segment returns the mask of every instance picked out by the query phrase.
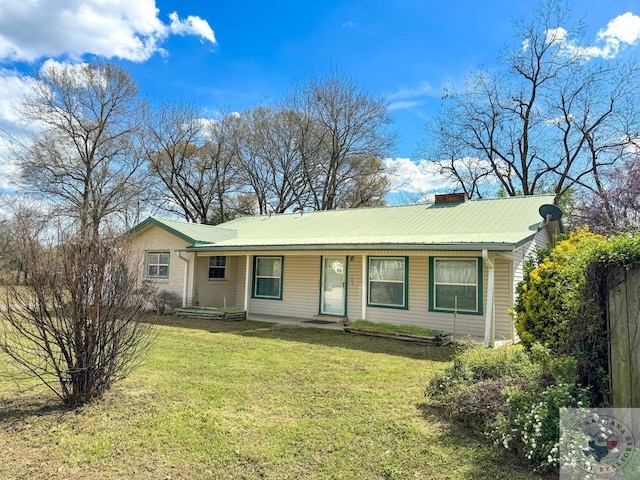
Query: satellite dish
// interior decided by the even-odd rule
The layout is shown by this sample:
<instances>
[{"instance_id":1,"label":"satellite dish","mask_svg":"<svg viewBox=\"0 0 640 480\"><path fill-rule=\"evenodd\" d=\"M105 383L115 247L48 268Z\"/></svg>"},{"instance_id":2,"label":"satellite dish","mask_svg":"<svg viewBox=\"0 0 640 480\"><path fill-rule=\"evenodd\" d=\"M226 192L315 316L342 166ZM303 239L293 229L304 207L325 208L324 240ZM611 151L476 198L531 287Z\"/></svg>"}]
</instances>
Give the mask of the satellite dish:
<instances>
[{"instance_id":1,"label":"satellite dish","mask_svg":"<svg viewBox=\"0 0 640 480\"><path fill-rule=\"evenodd\" d=\"M562 216L562 210L558 207L554 205L550 204L545 204L539 207L539 213L545 220L550 221L555 221L559 220Z\"/></svg>"}]
</instances>

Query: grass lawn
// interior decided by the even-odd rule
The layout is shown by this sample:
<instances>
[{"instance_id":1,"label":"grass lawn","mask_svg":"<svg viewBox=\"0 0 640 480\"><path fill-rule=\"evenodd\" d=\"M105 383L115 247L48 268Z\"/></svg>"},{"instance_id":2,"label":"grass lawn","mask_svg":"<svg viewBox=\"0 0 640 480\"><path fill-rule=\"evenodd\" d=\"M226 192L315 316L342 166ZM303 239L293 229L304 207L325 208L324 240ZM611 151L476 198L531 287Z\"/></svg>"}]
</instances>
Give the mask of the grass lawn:
<instances>
[{"instance_id":1,"label":"grass lawn","mask_svg":"<svg viewBox=\"0 0 640 480\"><path fill-rule=\"evenodd\" d=\"M539 479L500 450L434 411L422 394L431 375L449 364L450 348L429 347L314 328L279 327L247 321L226 323L162 317L158 319L158 339L139 369L115 387L101 401L72 412L58 407L54 396L40 389L19 392L16 384L0 376L0 479L9 479L398 479ZM6 365L6 359L0 356L0 365Z\"/></svg>"}]
</instances>

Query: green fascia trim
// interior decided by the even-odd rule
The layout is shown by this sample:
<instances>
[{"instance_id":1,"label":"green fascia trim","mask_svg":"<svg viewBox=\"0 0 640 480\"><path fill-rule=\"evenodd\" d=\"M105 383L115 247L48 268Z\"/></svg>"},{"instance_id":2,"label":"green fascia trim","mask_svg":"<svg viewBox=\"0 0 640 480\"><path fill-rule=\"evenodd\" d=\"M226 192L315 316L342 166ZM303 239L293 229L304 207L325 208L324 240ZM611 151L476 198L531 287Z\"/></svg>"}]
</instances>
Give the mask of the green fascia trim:
<instances>
[{"instance_id":1,"label":"green fascia trim","mask_svg":"<svg viewBox=\"0 0 640 480\"><path fill-rule=\"evenodd\" d=\"M252 281L252 291L251 298L259 299L264 300L268 300L281 301L283 297L284 283L284 256L270 255L254 255L253 258ZM278 258L281 260L280 285L280 293L279 297L272 297L258 296L255 294L256 278L256 271L257 258L261 257Z\"/></svg>"},{"instance_id":2,"label":"green fascia trim","mask_svg":"<svg viewBox=\"0 0 640 480\"><path fill-rule=\"evenodd\" d=\"M188 235L173 227L161 219L153 217L148 217L147 219L132 228L126 235L134 235L150 226L156 226L192 245L191 246L186 248L211 246L214 244L209 240L200 240ZM220 241L228 240L235 237L238 234L234 230L222 228L221 227L201 224L192 224L188 222L177 221L171 220L171 222L179 223L193 227L205 229L208 228L215 229L211 231L225 232ZM227 239L223 237L227 235Z\"/></svg>"},{"instance_id":3,"label":"green fascia trim","mask_svg":"<svg viewBox=\"0 0 640 480\"><path fill-rule=\"evenodd\" d=\"M534 233L528 237L521 240L513 245L513 250L516 250L532 241L535 237L537 233L536 231L535 233Z\"/></svg>"},{"instance_id":4,"label":"green fascia trim","mask_svg":"<svg viewBox=\"0 0 640 480\"><path fill-rule=\"evenodd\" d=\"M383 308L401 310L409 310L408 294L409 290L409 256L395 256L391 255L387 256L383 255L376 255L372 256L367 256L367 278L366 293L363 285L363 292L365 292L367 297L367 306L375 308ZM404 293L404 305L402 306L389 305L371 304L369 301L369 280L370 276L369 274L370 258L403 258L405 261L405 270Z\"/></svg>"},{"instance_id":5,"label":"green fascia trim","mask_svg":"<svg viewBox=\"0 0 640 480\"><path fill-rule=\"evenodd\" d=\"M461 259L468 259L472 258L477 260L478 268L478 284L477 291L478 311L471 312L469 311L457 311L456 314L465 315L475 315L479 316L483 315L484 284L483 279L483 258L481 257L462 256L458 257L443 257L429 256L429 263L428 308L430 312L445 313L454 313L454 309L436 309L434 306L435 287L434 286L434 258Z\"/></svg>"},{"instance_id":6,"label":"green fascia trim","mask_svg":"<svg viewBox=\"0 0 640 480\"><path fill-rule=\"evenodd\" d=\"M187 242L193 244L191 245L197 246L197 241L194 239L178 231L153 217L150 217L145 220L136 226L131 229L131 233L136 234L147 227L151 225L156 226Z\"/></svg>"}]
</instances>

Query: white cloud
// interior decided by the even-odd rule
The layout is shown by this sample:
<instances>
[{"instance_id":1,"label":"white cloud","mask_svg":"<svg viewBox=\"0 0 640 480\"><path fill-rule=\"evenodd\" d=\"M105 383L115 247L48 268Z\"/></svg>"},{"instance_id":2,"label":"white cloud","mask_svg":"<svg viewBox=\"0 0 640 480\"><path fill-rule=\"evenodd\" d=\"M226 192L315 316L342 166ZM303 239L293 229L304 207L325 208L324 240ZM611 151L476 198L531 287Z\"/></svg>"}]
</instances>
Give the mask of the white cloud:
<instances>
[{"instance_id":1,"label":"white cloud","mask_svg":"<svg viewBox=\"0 0 640 480\"><path fill-rule=\"evenodd\" d=\"M197 16L188 16L186 20L181 20L176 12L172 12L169 16L171 23L169 28L172 33L180 35L196 35L201 37L201 39L207 40L213 44L217 43L216 42L215 36L213 31L209 24L204 20Z\"/></svg>"},{"instance_id":2,"label":"white cloud","mask_svg":"<svg viewBox=\"0 0 640 480\"><path fill-rule=\"evenodd\" d=\"M628 12L615 18L608 23L606 30L601 30L598 34L598 38L607 41L614 39L622 43L633 45L637 44L640 39L640 17L630 12Z\"/></svg>"},{"instance_id":3,"label":"white cloud","mask_svg":"<svg viewBox=\"0 0 640 480\"><path fill-rule=\"evenodd\" d=\"M586 59L595 58L612 59L618 56L621 50L628 46L633 46L640 43L640 16L628 12L609 21L606 28L599 31L596 37L594 45L585 47L577 46L568 36L566 30L560 27L547 30L547 40L548 42L561 44L563 49L570 55L577 55Z\"/></svg>"},{"instance_id":4,"label":"white cloud","mask_svg":"<svg viewBox=\"0 0 640 480\"><path fill-rule=\"evenodd\" d=\"M195 16L189 16L182 21L174 11L170 16L170 24L165 24L159 17L159 11L154 0L20 0L0 0L0 59L31 62L47 56L55 57L67 55L75 60L88 53L110 58L116 57L138 62L146 60L156 53L166 53L162 46L163 41L171 34L198 36L204 42L216 43L214 33L207 21Z\"/></svg>"},{"instance_id":5,"label":"white cloud","mask_svg":"<svg viewBox=\"0 0 640 480\"><path fill-rule=\"evenodd\" d=\"M22 123L16 112L16 105L27 95L32 92L33 81L31 77L23 76L12 70L0 69L0 191L10 189L10 178L18 172L14 159L12 145L24 140L28 132L28 126Z\"/></svg>"},{"instance_id":6,"label":"white cloud","mask_svg":"<svg viewBox=\"0 0 640 480\"><path fill-rule=\"evenodd\" d=\"M417 97L428 96L434 95L436 92L433 86L428 82L423 82L412 88L402 87L395 92L387 96L387 99L391 101L396 100L408 99Z\"/></svg>"},{"instance_id":7,"label":"white cloud","mask_svg":"<svg viewBox=\"0 0 640 480\"><path fill-rule=\"evenodd\" d=\"M398 194L406 193L415 195L410 198L418 198L422 201L432 201L434 194L460 191L460 186L456 180L444 173L442 167L449 164L449 161L429 161L422 158L418 163L408 158L386 158L384 163L389 172L388 177L391 183L391 192ZM491 170L491 166L487 161L470 157L455 159L455 167L463 178L470 178ZM498 186L497 179L492 175L487 175L478 181L478 185L484 189L493 190Z\"/></svg>"},{"instance_id":8,"label":"white cloud","mask_svg":"<svg viewBox=\"0 0 640 480\"><path fill-rule=\"evenodd\" d=\"M389 102L389 110L411 109L424 103L428 99L425 97L432 97L438 93L430 83L426 82L423 82L412 88L402 87L395 92L387 95L387 99Z\"/></svg>"},{"instance_id":9,"label":"white cloud","mask_svg":"<svg viewBox=\"0 0 640 480\"><path fill-rule=\"evenodd\" d=\"M32 91L33 85L33 78L22 76L13 70L0 69L0 128L5 132L13 134L22 130L15 108L16 104L27 94Z\"/></svg>"},{"instance_id":10,"label":"white cloud","mask_svg":"<svg viewBox=\"0 0 640 480\"><path fill-rule=\"evenodd\" d=\"M546 32L546 41L551 44L556 43L560 43L564 42L568 34L567 30L561 27L553 29L548 29Z\"/></svg>"},{"instance_id":11,"label":"white cloud","mask_svg":"<svg viewBox=\"0 0 640 480\"><path fill-rule=\"evenodd\" d=\"M392 173L388 176L391 182L393 192L401 192L418 193L422 194L436 192L443 190L451 190L456 185L440 173L440 166L436 163L423 160L417 163L408 158L388 158L384 160L385 167Z\"/></svg>"},{"instance_id":12,"label":"white cloud","mask_svg":"<svg viewBox=\"0 0 640 480\"><path fill-rule=\"evenodd\" d=\"M422 104L423 102L419 101L407 100L399 100L401 101L397 101L391 102L388 106L388 110L392 111L393 110L408 109L413 108Z\"/></svg>"}]
</instances>

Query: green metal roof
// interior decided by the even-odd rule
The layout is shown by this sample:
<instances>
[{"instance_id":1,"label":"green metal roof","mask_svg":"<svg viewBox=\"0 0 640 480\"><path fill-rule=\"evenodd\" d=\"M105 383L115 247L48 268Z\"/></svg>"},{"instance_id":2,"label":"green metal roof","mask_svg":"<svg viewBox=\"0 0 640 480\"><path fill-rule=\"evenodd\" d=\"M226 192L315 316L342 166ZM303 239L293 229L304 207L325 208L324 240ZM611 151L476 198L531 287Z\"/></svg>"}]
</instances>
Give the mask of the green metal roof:
<instances>
[{"instance_id":1,"label":"green metal roof","mask_svg":"<svg viewBox=\"0 0 640 480\"><path fill-rule=\"evenodd\" d=\"M461 202L327 211L238 218L215 227L169 220L151 219L157 225L191 242L197 250L223 250L341 248L410 248L433 249L440 248L463 249L489 248L511 250L529 241L535 234L543 219L538 212L540 205L553 203L553 196L526 196Z\"/></svg>"},{"instance_id":2,"label":"green metal roof","mask_svg":"<svg viewBox=\"0 0 640 480\"><path fill-rule=\"evenodd\" d=\"M154 217L149 217L131 230L133 234L140 232L153 225L157 226L191 244L191 246L197 247L203 245L215 244L224 240L235 238L236 233L233 229L223 228L215 226L165 219Z\"/></svg>"}]
</instances>

